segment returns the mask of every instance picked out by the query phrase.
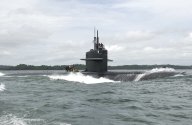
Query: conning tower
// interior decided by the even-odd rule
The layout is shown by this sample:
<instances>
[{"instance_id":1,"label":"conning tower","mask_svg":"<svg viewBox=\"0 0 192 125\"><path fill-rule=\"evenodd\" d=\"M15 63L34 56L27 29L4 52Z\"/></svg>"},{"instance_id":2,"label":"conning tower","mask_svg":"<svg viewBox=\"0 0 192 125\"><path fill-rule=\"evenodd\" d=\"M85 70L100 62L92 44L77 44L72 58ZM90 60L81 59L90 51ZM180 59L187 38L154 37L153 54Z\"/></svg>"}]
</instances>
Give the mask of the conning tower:
<instances>
[{"instance_id":1,"label":"conning tower","mask_svg":"<svg viewBox=\"0 0 192 125\"><path fill-rule=\"evenodd\" d=\"M103 44L99 42L98 29L97 32L97 36L95 36L95 28L94 30L94 41L93 39L94 45L94 49L89 50L91 51L86 52L86 59L82 59L80 60L85 60L86 62L86 67L85 71L88 72L97 72L101 73L103 72L107 72L108 68L107 70L108 64L108 52L105 48Z\"/></svg>"}]
</instances>

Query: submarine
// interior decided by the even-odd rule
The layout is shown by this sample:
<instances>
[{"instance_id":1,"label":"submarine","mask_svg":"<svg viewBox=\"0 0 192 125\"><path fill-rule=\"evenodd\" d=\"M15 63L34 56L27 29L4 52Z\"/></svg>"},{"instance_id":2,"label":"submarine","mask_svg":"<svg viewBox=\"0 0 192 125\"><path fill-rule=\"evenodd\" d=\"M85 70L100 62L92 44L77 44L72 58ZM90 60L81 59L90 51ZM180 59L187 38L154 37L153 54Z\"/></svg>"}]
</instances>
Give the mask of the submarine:
<instances>
[{"instance_id":1,"label":"submarine","mask_svg":"<svg viewBox=\"0 0 192 125\"><path fill-rule=\"evenodd\" d=\"M91 75L95 77L106 77L110 79L118 78L116 77L121 74L121 75L126 74L139 74L142 72L122 72L108 71L108 62L112 62L114 60L108 59L108 51L105 47L103 43L100 43L99 38L98 31L98 29L96 33L94 28L94 31L93 48L94 49L90 49L87 53L86 51L86 58L80 60L84 60L86 64L86 68L82 73L86 75ZM131 80L131 77L128 79ZM115 79L118 80L120 79Z\"/></svg>"},{"instance_id":2,"label":"submarine","mask_svg":"<svg viewBox=\"0 0 192 125\"><path fill-rule=\"evenodd\" d=\"M169 70L158 71L154 72L154 71L116 71L108 71L108 62L112 61L114 60L108 59L108 51L105 47L103 43L100 43L99 38L98 29L96 33L94 28L93 48L94 49L90 49L87 53L86 51L86 55L84 59L79 59L85 61L86 67L84 71L81 71L82 74L87 75L89 75L98 78L102 77L110 79L116 81L136 81L153 79L162 78L176 75L182 73L177 72L174 70L170 70L170 68L167 69ZM72 70L73 71L74 71L73 67Z\"/></svg>"}]
</instances>

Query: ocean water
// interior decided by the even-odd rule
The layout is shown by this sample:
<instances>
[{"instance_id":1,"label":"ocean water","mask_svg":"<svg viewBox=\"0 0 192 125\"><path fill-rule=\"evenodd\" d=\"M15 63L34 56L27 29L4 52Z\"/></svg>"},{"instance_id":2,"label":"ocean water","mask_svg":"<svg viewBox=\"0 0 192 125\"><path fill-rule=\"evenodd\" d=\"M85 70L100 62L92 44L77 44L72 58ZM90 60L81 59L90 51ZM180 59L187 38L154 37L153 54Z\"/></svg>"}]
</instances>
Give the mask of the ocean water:
<instances>
[{"instance_id":1,"label":"ocean water","mask_svg":"<svg viewBox=\"0 0 192 125\"><path fill-rule=\"evenodd\" d=\"M90 76L86 76L80 73L74 73L66 74L65 71L0 71L0 125L192 125L192 70L184 70L185 75L178 74L170 77L162 78L140 81L140 77L146 74L139 74L135 81L123 82L110 80L106 78L94 78Z\"/></svg>"}]
</instances>

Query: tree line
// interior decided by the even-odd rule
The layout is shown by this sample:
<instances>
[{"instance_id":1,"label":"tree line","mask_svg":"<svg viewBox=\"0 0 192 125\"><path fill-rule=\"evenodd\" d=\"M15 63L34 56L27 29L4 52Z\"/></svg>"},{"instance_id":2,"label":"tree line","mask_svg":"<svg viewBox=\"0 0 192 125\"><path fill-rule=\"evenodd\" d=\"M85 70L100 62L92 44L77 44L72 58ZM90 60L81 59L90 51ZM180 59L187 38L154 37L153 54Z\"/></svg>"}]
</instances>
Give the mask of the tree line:
<instances>
[{"instance_id":1,"label":"tree line","mask_svg":"<svg viewBox=\"0 0 192 125\"><path fill-rule=\"evenodd\" d=\"M65 70L65 67L69 65L57 65L53 66L43 65L39 66L29 65L24 64L20 64L15 66L10 66L0 65L0 70ZM74 64L74 68L75 66L76 68L82 70L80 69L84 69L85 66L80 64Z\"/></svg>"},{"instance_id":2,"label":"tree line","mask_svg":"<svg viewBox=\"0 0 192 125\"><path fill-rule=\"evenodd\" d=\"M129 65L113 66L108 66L108 69L111 70L117 70L115 69L124 70L134 70L151 69L156 68L167 67L177 69L192 69L192 66L188 66L174 65L166 64L168 65ZM52 66L44 65L38 66L23 64L18 64L20 65L12 66L0 65L0 70L65 70L65 67L69 65L58 65ZM80 70L84 70L85 69L85 65L81 64L75 64L73 65L76 69Z\"/></svg>"}]
</instances>

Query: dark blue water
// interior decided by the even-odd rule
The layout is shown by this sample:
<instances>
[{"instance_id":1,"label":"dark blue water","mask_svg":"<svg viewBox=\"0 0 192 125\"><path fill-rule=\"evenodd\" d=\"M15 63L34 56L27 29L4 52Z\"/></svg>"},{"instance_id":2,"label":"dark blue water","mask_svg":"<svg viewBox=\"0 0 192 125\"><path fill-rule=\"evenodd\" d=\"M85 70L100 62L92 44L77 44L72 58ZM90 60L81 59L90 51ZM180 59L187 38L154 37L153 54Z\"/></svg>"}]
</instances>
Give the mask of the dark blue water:
<instances>
[{"instance_id":1,"label":"dark blue water","mask_svg":"<svg viewBox=\"0 0 192 125\"><path fill-rule=\"evenodd\" d=\"M117 82L102 78L100 79L84 76L81 74L72 74L68 75L63 72L65 71L0 71L0 125L192 125L192 70L186 70L186 75L178 75L159 79L147 80L143 81Z\"/></svg>"}]
</instances>

